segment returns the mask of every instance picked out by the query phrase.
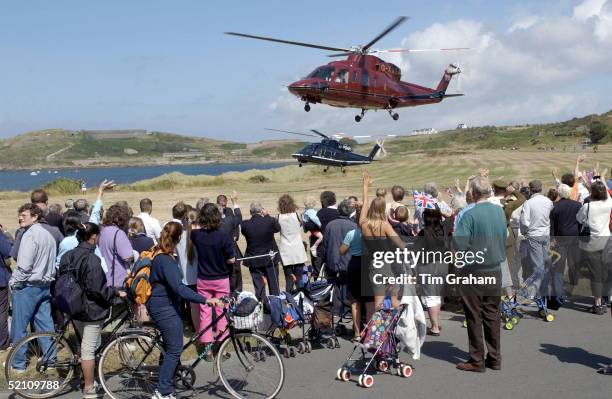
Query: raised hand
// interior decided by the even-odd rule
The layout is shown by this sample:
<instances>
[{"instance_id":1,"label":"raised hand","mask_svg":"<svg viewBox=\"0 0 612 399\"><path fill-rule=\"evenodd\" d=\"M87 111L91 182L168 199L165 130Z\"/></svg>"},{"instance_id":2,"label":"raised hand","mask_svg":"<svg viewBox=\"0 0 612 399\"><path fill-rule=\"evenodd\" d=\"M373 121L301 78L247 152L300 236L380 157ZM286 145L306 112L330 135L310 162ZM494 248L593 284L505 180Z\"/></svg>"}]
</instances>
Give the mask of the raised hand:
<instances>
[{"instance_id":1,"label":"raised hand","mask_svg":"<svg viewBox=\"0 0 612 399\"><path fill-rule=\"evenodd\" d=\"M233 204L236 204L238 199L237 192L234 190L231 195L230 198Z\"/></svg>"},{"instance_id":2,"label":"raised hand","mask_svg":"<svg viewBox=\"0 0 612 399\"><path fill-rule=\"evenodd\" d=\"M366 170L363 170L362 174L363 182L364 187L369 187L375 180L371 178L371 177Z\"/></svg>"},{"instance_id":3,"label":"raised hand","mask_svg":"<svg viewBox=\"0 0 612 399\"><path fill-rule=\"evenodd\" d=\"M99 187L99 191L98 191L100 198L104 192L104 191L111 190L115 187L116 187L116 185L113 180L110 180L104 179L101 183Z\"/></svg>"}]
</instances>

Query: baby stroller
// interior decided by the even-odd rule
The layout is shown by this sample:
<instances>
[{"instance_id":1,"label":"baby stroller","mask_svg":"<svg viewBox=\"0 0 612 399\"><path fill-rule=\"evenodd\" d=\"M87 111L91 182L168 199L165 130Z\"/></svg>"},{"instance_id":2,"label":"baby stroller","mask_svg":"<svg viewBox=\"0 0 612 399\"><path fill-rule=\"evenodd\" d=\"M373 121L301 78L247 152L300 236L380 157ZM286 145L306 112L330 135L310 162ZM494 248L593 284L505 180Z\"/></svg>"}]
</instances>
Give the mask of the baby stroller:
<instances>
[{"instance_id":1,"label":"baby stroller","mask_svg":"<svg viewBox=\"0 0 612 399\"><path fill-rule=\"evenodd\" d=\"M297 348L299 353L308 352L312 351L312 342L317 341L329 349L341 347L337 337L342 333L341 329L342 325L336 325L333 313L334 289L334 284L329 282L325 279L319 279L319 280L308 283L298 291L294 298L299 307L303 313L305 322L311 326L308 329L302 324L302 341ZM326 330L330 333L325 334Z\"/></svg>"},{"instance_id":2,"label":"baby stroller","mask_svg":"<svg viewBox=\"0 0 612 399\"><path fill-rule=\"evenodd\" d=\"M403 304L397 309L385 307L375 312L372 318L363 330L358 343L354 347L337 373L336 378L342 381L349 381L352 375L351 370L359 372L358 385L368 389L374 385L374 378L370 372L373 362L375 365L375 369L383 373L390 373L392 367L396 369L396 374L407 379L412 375L413 367L400 361L398 344L395 332L398 322L407 305ZM354 358L353 355L357 352L358 356Z\"/></svg>"},{"instance_id":3,"label":"baby stroller","mask_svg":"<svg viewBox=\"0 0 612 399\"><path fill-rule=\"evenodd\" d=\"M282 292L279 296L268 295L268 302L270 310L270 326L265 330L264 335L269 338L272 343L279 348L284 357L295 357L298 351L294 343L294 340L290 334L290 330L299 326L303 329L304 321L304 315L292 296L286 292ZM304 353L305 349L301 347L300 353Z\"/></svg>"},{"instance_id":4,"label":"baby stroller","mask_svg":"<svg viewBox=\"0 0 612 399\"><path fill-rule=\"evenodd\" d=\"M524 281L517 293L517 297L521 297L521 301L523 305L530 305L534 304L538 309L538 316L548 322L554 321L555 317L548 309L548 297L542 293L547 290L548 287L542 286L546 284L545 274L549 273L552 266L559 261L560 257L559 253L555 251L549 251L550 258L545 267L545 270L538 269L534 270L531 276Z\"/></svg>"},{"instance_id":5,"label":"baby stroller","mask_svg":"<svg viewBox=\"0 0 612 399\"><path fill-rule=\"evenodd\" d=\"M501 318L503 325L504 329L508 330L512 330L519 322L523 315L522 313L518 311L517 306L515 299L504 296L501 299L500 306Z\"/></svg>"}]
</instances>

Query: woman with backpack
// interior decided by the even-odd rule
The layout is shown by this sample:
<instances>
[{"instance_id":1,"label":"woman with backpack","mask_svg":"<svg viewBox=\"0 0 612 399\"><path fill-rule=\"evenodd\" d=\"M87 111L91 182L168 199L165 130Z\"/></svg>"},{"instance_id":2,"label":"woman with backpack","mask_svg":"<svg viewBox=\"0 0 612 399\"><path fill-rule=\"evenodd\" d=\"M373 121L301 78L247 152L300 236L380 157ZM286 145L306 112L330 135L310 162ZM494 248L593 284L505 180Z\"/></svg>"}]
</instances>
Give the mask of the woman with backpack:
<instances>
[{"instance_id":1,"label":"woman with backpack","mask_svg":"<svg viewBox=\"0 0 612 399\"><path fill-rule=\"evenodd\" d=\"M181 298L186 301L215 306L222 303L216 298L208 299L192 290L182 283L182 274L180 266L175 257L175 250L181 238L183 230L181 223L171 221L165 225L161 232L158 244L155 248L155 254L151 266L150 280L152 284L152 292L147 304L147 308L152 319L163 338L165 353L160 367L158 384L153 399L160 399L174 398L174 375L179 362L183 344L183 324L180 307Z\"/></svg>"},{"instance_id":2,"label":"woman with backpack","mask_svg":"<svg viewBox=\"0 0 612 399\"><path fill-rule=\"evenodd\" d=\"M68 273L72 273L76 282L82 291L82 307L78 313L72 315L73 322L81 337L81 365L84 383L83 392L83 398L96 398L103 394L101 387L94 381L95 367L95 352L101 341L101 329L104 321L109 315L109 311L115 296L125 296L125 292L107 286L106 276L101 265L101 259L94 254L100 233L99 226L91 222L77 226L76 237L79 244L73 249L64 254L60 261L57 290L61 276ZM56 295L64 295L56 291Z\"/></svg>"}]
</instances>

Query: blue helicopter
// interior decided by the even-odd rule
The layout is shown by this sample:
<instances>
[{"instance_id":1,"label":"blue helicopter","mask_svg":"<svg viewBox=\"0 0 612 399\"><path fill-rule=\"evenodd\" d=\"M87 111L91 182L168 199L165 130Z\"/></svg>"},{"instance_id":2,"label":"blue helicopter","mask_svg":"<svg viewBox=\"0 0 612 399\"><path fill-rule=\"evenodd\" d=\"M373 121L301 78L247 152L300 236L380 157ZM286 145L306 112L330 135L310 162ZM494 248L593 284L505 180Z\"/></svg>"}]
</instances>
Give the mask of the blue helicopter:
<instances>
[{"instance_id":1,"label":"blue helicopter","mask_svg":"<svg viewBox=\"0 0 612 399\"><path fill-rule=\"evenodd\" d=\"M376 156L381 151L385 151L382 147L382 141L377 142L367 156L355 153L350 145L341 142L340 139L347 137L356 138L387 137L395 137L395 135L373 136L369 135L357 136L348 136L341 134L336 134L331 137L314 129L309 130L314 134L296 132L266 128L266 130L309 137L321 138L321 143L311 143L291 155L298 161L300 168L304 164L308 163L322 165L326 167L322 170L326 172L330 166L335 167L340 167L343 173L347 172L344 167L368 164L374 161Z\"/></svg>"}]
</instances>

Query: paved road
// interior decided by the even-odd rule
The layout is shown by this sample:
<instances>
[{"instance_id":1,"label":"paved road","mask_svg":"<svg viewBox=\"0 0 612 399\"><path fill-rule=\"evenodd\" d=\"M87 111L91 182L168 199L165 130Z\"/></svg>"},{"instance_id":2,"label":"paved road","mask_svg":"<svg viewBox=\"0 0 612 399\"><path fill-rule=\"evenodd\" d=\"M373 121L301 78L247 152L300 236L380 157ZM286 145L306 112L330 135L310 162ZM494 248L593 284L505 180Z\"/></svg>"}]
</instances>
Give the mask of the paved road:
<instances>
[{"instance_id":1,"label":"paved road","mask_svg":"<svg viewBox=\"0 0 612 399\"><path fill-rule=\"evenodd\" d=\"M467 340L466 330L461 325L462 316L442 312L443 335L439 337L429 337L424 345L422 359L412 362L415 368L413 376L406 380L392 375L375 375L375 386L369 390L357 386L356 382L342 382L334 380L335 372L340 366L351 347L349 342L343 340L341 349L330 350L321 348L295 358L285 359L287 378L280 398L370 398L374 397L411 399L428 398L551 398L560 399L569 398L610 399L612 390L612 377L597 374L596 369L603 364L612 363L612 323L610 315L596 316L577 310L580 305L571 305L573 309L565 308L556 313L556 320L550 324L527 315L513 331L502 331L503 370L499 371L488 371L482 374L461 372L454 368L456 363L466 358ZM202 384L209 384L211 396L227 397L222 388L216 385L211 365L207 364L199 372ZM80 394L74 391L63 397L68 398L79 398Z\"/></svg>"}]
</instances>

